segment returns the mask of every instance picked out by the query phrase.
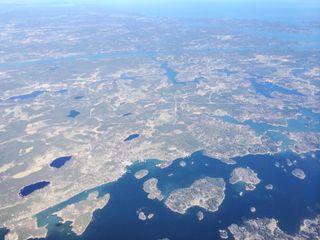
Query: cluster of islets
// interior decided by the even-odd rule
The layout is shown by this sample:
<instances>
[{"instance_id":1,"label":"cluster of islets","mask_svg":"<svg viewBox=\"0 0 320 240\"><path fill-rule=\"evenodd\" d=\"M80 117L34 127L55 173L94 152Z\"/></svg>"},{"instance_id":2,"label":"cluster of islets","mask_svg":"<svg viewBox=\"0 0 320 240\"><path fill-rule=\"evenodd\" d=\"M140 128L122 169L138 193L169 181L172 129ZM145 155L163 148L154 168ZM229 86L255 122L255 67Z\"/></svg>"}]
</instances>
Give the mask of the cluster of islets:
<instances>
[{"instance_id":1,"label":"cluster of islets","mask_svg":"<svg viewBox=\"0 0 320 240\"><path fill-rule=\"evenodd\" d=\"M274 219L264 218L252 219L244 221L242 225L231 224L228 228L229 232L230 232L235 240L240 240L245 239L249 240L262 239L287 240L319 239L320 231L320 215L319 215L313 219L305 219L301 225L300 224L299 232L293 235L288 234L278 227L278 220ZM220 234L221 238L228 238L227 230L220 230Z\"/></svg>"},{"instance_id":2,"label":"cluster of islets","mask_svg":"<svg viewBox=\"0 0 320 240\"><path fill-rule=\"evenodd\" d=\"M178 213L183 214L191 207L198 206L208 211L214 212L218 210L219 207L222 203L225 197L225 190L226 186L225 181L221 178L216 178L204 177L206 178L199 179L193 182L190 187L186 188L177 189L170 193L168 197L165 199L157 185L158 181L155 177L147 180L143 183L143 189L148 195L146 196L150 199L156 199L160 201L163 200L165 205L171 210ZM200 221L204 218L203 212L198 211L197 216Z\"/></svg>"},{"instance_id":3,"label":"cluster of islets","mask_svg":"<svg viewBox=\"0 0 320 240\"><path fill-rule=\"evenodd\" d=\"M152 219L154 216L154 214L152 213L147 214L144 212L140 210L138 211L137 212L139 220L144 221Z\"/></svg>"},{"instance_id":4,"label":"cluster of islets","mask_svg":"<svg viewBox=\"0 0 320 240\"><path fill-rule=\"evenodd\" d=\"M164 204L171 210L180 214L185 214L189 208L196 206L200 207L208 211L213 212L217 211L224 200L225 196L226 183L223 178L218 178L204 177L193 182L189 187L173 190L166 198L158 187L158 179L154 178L150 178L143 183L143 190L146 192L149 199L156 199L160 201L164 201ZM238 167L233 170L229 180L231 184L235 184L241 182L245 184L246 190L254 190L256 186L261 181L253 170L249 168ZM134 174L137 179L141 179L147 175L148 171L144 169L138 171ZM198 211L197 216L199 220L203 220L204 216L203 211ZM270 190L272 189L272 185L270 184L265 187ZM255 209L253 206L250 211L255 213Z\"/></svg>"},{"instance_id":5,"label":"cluster of islets","mask_svg":"<svg viewBox=\"0 0 320 240\"><path fill-rule=\"evenodd\" d=\"M178 189L171 192L168 197L164 197L157 185L158 181L155 177L144 182L143 187L144 191L148 194L148 198L153 199L164 200L164 204L171 210L180 214L185 214L189 208L196 206L200 207L208 211L215 212L223 202L225 195L226 184L223 178L218 178L204 177L193 182L190 187ZM320 215L313 219L305 219L301 225L298 233L294 235L290 235L281 230L276 219L263 218L251 219L244 221L242 225L232 224L226 229L219 230L221 239L228 239L230 233L234 239L239 240L246 239L250 240L259 239L289 239L293 240L304 239L317 239L320 234ZM248 167L238 167L233 170L229 180L230 184L244 183L246 190L250 191L254 190L261 181L253 170ZM305 178L304 172L298 168L292 171L293 175L301 179ZM143 211L138 212L139 219L144 221L153 217L153 214L146 215ZM198 211L197 216L200 222L204 217L203 211ZM268 190L274 189L270 183L264 186ZM253 213L257 210L252 206L249 210ZM135 174L140 175L145 172L141 170Z\"/></svg>"}]
</instances>

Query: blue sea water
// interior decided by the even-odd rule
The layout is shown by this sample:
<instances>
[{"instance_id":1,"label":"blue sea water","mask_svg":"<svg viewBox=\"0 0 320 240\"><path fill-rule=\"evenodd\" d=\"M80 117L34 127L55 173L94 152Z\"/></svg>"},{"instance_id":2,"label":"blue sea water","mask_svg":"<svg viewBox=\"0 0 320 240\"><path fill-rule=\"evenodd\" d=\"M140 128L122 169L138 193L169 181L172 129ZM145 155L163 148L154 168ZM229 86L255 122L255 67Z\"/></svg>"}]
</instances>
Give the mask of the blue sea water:
<instances>
[{"instance_id":1,"label":"blue sea water","mask_svg":"<svg viewBox=\"0 0 320 240\"><path fill-rule=\"evenodd\" d=\"M266 133L266 134L272 141L276 142L280 141L282 142L281 149L283 151L284 151L288 150L290 145L292 146L294 143L294 141L290 139L280 131L276 130L268 130Z\"/></svg>"},{"instance_id":2,"label":"blue sea water","mask_svg":"<svg viewBox=\"0 0 320 240\"><path fill-rule=\"evenodd\" d=\"M10 231L4 228L0 228L0 238L1 240L5 238L3 237Z\"/></svg>"},{"instance_id":3,"label":"blue sea water","mask_svg":"<svg viewBox=\"0 0 320 240\"><path fill-rule=\"evenodd\" d=\"M281 141L282 143L281 147L282 151L287 151L294 142L287 137L283 132L320 132L320 114L312 111L312 110L305 108L300 109L296 110L297 118L291 118L282 120L288 125L286 126L282 126L274 125L264 122L258 122L251 120L246 120L241 122L234 118L228 115L223 116L219 117L220 116L215 116L215 118L229 123L236 124L245 125L249 126L255 131L257 135L261 135L265 134L267 136L273 141Z\"/></svg>"},{"instance_id":4,"label":"blue sea water","mask_svg":"<svg viewBox=\"0 0 320 240\"><path fill-rule=\"evenodd\" d=\"M37 182L26 186L21 189L19 194L21 195L19 196L25 197L25 196L29 195L35 191L43 188L49 185L51 183L47 181L39 181L41 182Z\"/></svg>"},{"instance_id":5,"label":"blue sea water","mask_svg":"<svg viewBox=\"0 0 320 240\"><path fill-rule=\"evenodd\" d=\"M241 223L243 219L262 217L275 218L279 220L279 226L285 231L292 234L298 231L299 224L305 217L313 217L320 213L320 152L316 152L314 156L308 153L303 157L290 152L273 155L251 155L235 158L237 165L228 165L218 160L207 157L200 152L196 152L183 160L188 164L183 168L179 164L180 159L175 160L172 165L163 169L156 167L158 160L151 160L144 162L138 162L128 168L127 172L117 181L87 191L38 215L40 226L49 223L49 234L47 239L158 239L166 237L173 239L219 239L218 230L223 229L233 223ZM190 208L185 215L172 212L160 201L148 199L142 188L143 182L152 177L159 179L158 186L166 197L174 189L190 186L192 182L205 176L225 178L226 183L226 196L218 211L213 213L204 211L205 220L199 221L196 216L196 212L201 209L197 207ZM66 205L84 199L90 191L99 191L100 195L110 193L111 197L109 203L101 210L97 210L90 225L83 235L77 236L70 231L70 223L62 224L57 217L52 217L52 213ZM261 182L254 191L245 191L244 186L240 184L232 185L227 182L233 168L248 166L256 172ZM138 220L137 210L143 210L146 214L155 213L154 218L145 222ZM295 177L290 172L297 167L303 169L307 176L303 181ZM134 173L141 169L149 169L149 175L140 180L134 178ZM291 167L286 165L286 159L297 160L296 165ZM271 184L275 187L270 191L264 188L266 184ZM258 210L254 213L250 213L250 207L254 206ZM277 168L274 163L279 162L281 167ZM238 195L241 191L245 192L243 196Z\"/></svg>"},{"instance_id":6,"label":"blue sea water","mask_svg":"<svg viewBox=\"0 0 320 240\"><path fill-rule=\"evenodd\" d=\"M251 120L248 120L244 121L244 124L249 126L253 129L258 133L261 134L270 130L282 131L295 132L319 132L320 130L320 124L319 120L320 120L319 116L315 116L315 117L311 119L307 119L303 116L301 116L296 119L286 119L287 126L275 126L267 123L261 122L255 122Z\"/></svg>"},{"instance_id":7,"label":"blue sea water","mask_svg":"<svg viewBox=\"0 0 320 240\"><path fill-rule=\"evenodd\" d=\"M60 157L53 160L50 164L50 166L56 168L60 168L65 165L65 163L69 161L70 159L71 161L72 156L62 156L64 157Z\"/></svg>"}]
</instances>

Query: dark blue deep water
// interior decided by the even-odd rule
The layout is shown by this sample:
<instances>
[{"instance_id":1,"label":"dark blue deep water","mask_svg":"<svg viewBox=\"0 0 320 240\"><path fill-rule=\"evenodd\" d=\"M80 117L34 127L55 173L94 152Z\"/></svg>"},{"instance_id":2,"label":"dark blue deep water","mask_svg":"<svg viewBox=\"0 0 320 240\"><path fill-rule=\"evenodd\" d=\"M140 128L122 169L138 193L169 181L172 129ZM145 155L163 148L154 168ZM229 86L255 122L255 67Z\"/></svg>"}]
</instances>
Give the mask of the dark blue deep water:
<instances>
[{"instance_id":1,"label":"dark blue deep water","mask_svg":"<svg viewBox=\"0 0 320 240\"><path fill-rule=\"evenodd\" d=\"M275 218L279 220L279 226L285 231L292 234L298 231L300 222L307 217L311 218L320 213L320 152L300 156L290 152L273 155L251 155L235 158L237 164L229 165L217 160L205 156L199 151L187 158L183 159L187 164L184 168L179 165L180 158L176 160L169 167L162 169L155 167L159 161L151 160L144 162L139 162L129 167L127 172L117 181L87 191L38 215L40 226L49 223L49 235L46 239L54 240L61 239L147 239L157 239L167 237L171 239L219 239L218 230L223 229L233 223L240 224L244 219L262 217ZM218 211L213 213L204 211L204 221L197 221L196 212L201 209L197 207L192 208L184 215L178 214L171 211L161 202L148 199L142 188L143 182L153 176L159 180L158 186L166 197L173 189L190 186L193 181L206 176L215 177L223 177L226 182L226 197ZM111 199L105 208L96 211L90 225L82 236L76 236L70 230L70 225L59 223L58 219L50 214L64 206L85 198L90 191L99 191L101 196L110 192ZM242 184L230 185L228 181L231 171L238 166L246 167L248 166L256 172L261 182L254 191L245 191ZM155 213L155 218L144 222L139 220L136 213L140 208L146 213ZM303 181L295 177L290 172L297 167L303 169L307 176ZM132 174L141 169L149 169L149 175L139 181ZM286 163L286 159L295 160L297 165L289 167ZM274 189L270 191L265 189L266 184L272 184ZM254 213L249 212L252 205L258 210ZM275 167L275 162L281 163L279 168ZM243 196L238 195L241 191L245 192Z\"/></svg>"},{"instance_id":2,"label":"dark blue deep water","mask_svg":"<svg viewBox=\"0 0 320 240\"><path fill-rule=\"evenodd\" d=\"M9 231L9 230L2 228L0 228L0 239L4 239L4 237Z\"/></svg>"},{"instance_id":3,"label":"dark blue deep water","mask_svg":"<svg viewBox=\"0 0 320 240\"><path fill-rule=\"evenodd\" d=\"M60 157L55 159L51 162L50 166L55 168L59 168L63 166L64 166L67 161L71 160L72 156L62 156L64 157Z\"/></svg>"},{"instance_id":4,"label":"dark blue deep water","mask_svg":"<svg viewBox=\"0 0 320 240\"><path fill-rule=\"evenodd\" d=\"M28 195L32 193L37 190L41 189L49 185L51 183L47 181L41 181L33 184L28 185L21 189L19 194L23 197Z\"/></svg>"}]
</instances>

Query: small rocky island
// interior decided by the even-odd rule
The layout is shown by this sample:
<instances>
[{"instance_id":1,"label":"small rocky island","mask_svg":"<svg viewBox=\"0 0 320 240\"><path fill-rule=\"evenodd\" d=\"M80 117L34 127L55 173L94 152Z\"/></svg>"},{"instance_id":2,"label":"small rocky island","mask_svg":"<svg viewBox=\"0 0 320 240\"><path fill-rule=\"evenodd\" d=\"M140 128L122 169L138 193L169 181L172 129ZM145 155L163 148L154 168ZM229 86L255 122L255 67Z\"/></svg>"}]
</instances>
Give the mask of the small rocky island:
<instances>
[{"instance_id":1,"label":"small rocky island","mask_svg":"<svg viewBox=\"0 0 320 240\"><path fill-rule=\"evenodd\" d=\"M272 190L273 189L273 185L272 184L268 184L264 187L268 190Z\"/></svg>"},{"instance_id":2,"label":"small rocky island","mask_svg":"<svg viewBox=\"0 0 320 240\"><path fill-rule=\"evenodd\" d=\"M257 173L256 173L251 169L249 167L245 168L241 167L237 167L239 168L235 168L232 172L229 181L231 184L235 184L239 182L241 182L245 183L245 188L246 190L251 191L255 189L257 184L259 184L261 180L258 178Z\"/></svg>"},{"instance_id":3,"label":"small rocky island","mask_svg":"<svg viewBox=\"0 0 320 240\"><path fill-rule=\"evenodd\" d=\"M228 239L228 232L225 230L219 230L219 234L221 239Z\"/></svg>"},{"instance_id":4,"label":"small rocky island","mask_svg":"<svg viewBox=\"0 0 320 240\"><path fill-rule=\"evenodd\" d=\"M306 175L302 169L297 168L293 170L291 171L293 172L291 172L293 176L294 176L302 180L305 179Z\"/></svg>"},{"instance_id":5,"label":"small rocky island","mask_svg":"<svg viewBox=\"0 0 320 240\"><path fill-rule=\"evenodd\" d=\"M191 186L187 188L183 188L175 190L171 193L165 201L166 206L173 211L181 214L185 214L188 209L195 206L198 206L207 210L213 212L217 211L219 207L222 203L225 197L225 181L221 178L214 178L207 177L194 181Z\"/></svg>"},{"instance_id":6,"label":"small rocky island","mask_svg":"<svg viewBox=\"0 0 320 240\"><path fill-rule=\"evenodd\" d=\"M134 175L136 179L141 179L148 175L149 173L150 172L146 169L142 169L138 171L134 174Z\"/></svg>"},{"instance_id":7,"label":"small rocky island","mask_svg":"<svg viewBox=\"0 0 320 240\"><path fill-rule=\"evenodd\" d=\"M198 220L201 221L204 219L204 215L202 211L198 211L196 215L197 215Z\"/></svg>"},{"instance_id":8,"label":"small rocky island","mask_svg":"<svg viewBox=\"0 0 320 240\"><path fill-rule=\"evenodd\" d=\"M179 162L179 164L181 167L185 167L186 166L186 162L182 160Z\"/></svg>"},{"instance_id":9,"label":"small rocky island","mask_svg":"<svg viewBox=\"0 0 320 240\"><path fill-rule=\"evenodd\" d=\"M144 221L148 218L147 217L144 212L140 211L138 214L138 219L142 221Z\"/></svg>"},{"instance_id":10,"label":"small rocky island","mask_svg":"<svg viewBox=\"0 0 320 240\"><path fill-rule=\"evenodd\" d=\"M142 221L144 221L152 219L154 216L154 214L153 213L149 213L147 216L146 213L141 210L139 210L137 211L138 217L138 219Z\"/></svg>"},{"instance_id":11,"label":"small rocky island","mask_svg":"<svg viewBox=\"0 0 320 240\"><path fill-rule=\"evenodd\" d=\"M158 199L160 202L164 198L161 192L157 187L158 179L154 178L152 178L144 182L143 186L143 190L147 193L148 193L148 196L146 196L150 199Z\"/></svg>"}]
</instances>

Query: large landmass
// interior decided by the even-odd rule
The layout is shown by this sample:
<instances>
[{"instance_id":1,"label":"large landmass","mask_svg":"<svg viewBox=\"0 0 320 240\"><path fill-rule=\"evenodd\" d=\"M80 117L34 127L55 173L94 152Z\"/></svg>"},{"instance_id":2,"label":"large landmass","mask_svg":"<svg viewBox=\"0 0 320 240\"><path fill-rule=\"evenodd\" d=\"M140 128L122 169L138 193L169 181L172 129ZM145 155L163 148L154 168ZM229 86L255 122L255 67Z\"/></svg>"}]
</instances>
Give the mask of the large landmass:
<instances>
[{"instance_id":1,"label":"large landmass","mask_svg":"<svg viewBox=\"0 0 320 240\"><path fill-rule=\"evenodd\" d=\"M158 159L168 163L179 157L185 157L198 150L204 150L207 155L229 163L234 161L230 158L248 154L273 153L288 149L298 153L320 149L320 135L316 119L319 114L319 52L310 49L304 52L293 50L304 44L306 38L317 26L310 23L303 23L297 26L264 22L233 20L194 20L192 26L187 22L164 18L155 18L138 15L111 13L102 8L53 7L48 10L38 6L33 12L8 6L10 11L1 10L0 37L0 228L5 227L11 231L10 236L22 240L32 237L44 237L47 233L46 227L37 225L36 215L89 189L119 179L130 165L137 160ZM253 35L239 30L244 28L298 33L304 36L304 41L284 41L280 39ZM51 182L48 186L23 196L18 193L25 187L42 181ZM72 156L72 159L59 168L49 166L53 160L64 156Z\"/></svg>"},{"instance_id":2,"label":"large landmass","mask_svg":"<svg viewBox=\"0 0 320 240\"><path fill-rule=\"evenodd\" d=\"M98 198L98 193L93 192L89 194L87 199L73 204L71 204L56 213L54 213L64 221L62 222L70 221L71 223L73 233L74 231L77 235L81 235L86 229L91 221L93 213L96 209L100 209L104 207L108 202L110 198L110 195L108 194L103 197Z\"/></svg>"}]
</instances>

